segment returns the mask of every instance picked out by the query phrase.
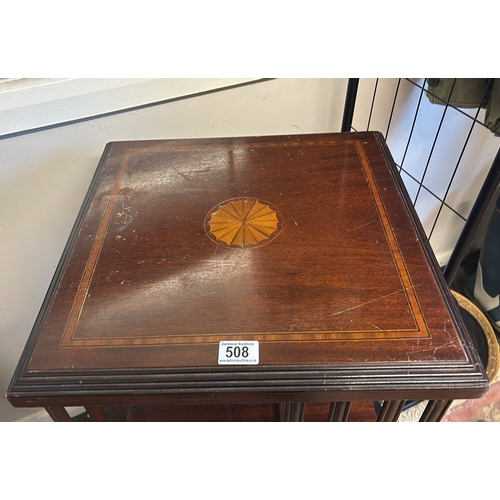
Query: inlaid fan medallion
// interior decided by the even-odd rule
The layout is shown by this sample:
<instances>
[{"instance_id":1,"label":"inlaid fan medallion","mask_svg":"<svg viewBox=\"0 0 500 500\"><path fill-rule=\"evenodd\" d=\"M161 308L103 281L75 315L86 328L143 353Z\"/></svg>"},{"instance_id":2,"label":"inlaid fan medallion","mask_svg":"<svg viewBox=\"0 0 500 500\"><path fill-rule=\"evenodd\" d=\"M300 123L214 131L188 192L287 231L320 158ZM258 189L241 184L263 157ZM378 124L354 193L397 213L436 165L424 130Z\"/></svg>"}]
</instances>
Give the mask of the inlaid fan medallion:
<instances>
[{"instance_id":1,"label":"inlaid fan medallion","mask_svg":"<svg viewBox=\"0 0 500 500\"><path fill-rule=\"evenodd\" d=\"M205 227L208 235L216 243L232 247L253 247L266 244L277 236L281 227L281 215L277 209L267 202L253 198L236 198L224 202L216 206L207 214Z\"/></svg>"}]
</instances>

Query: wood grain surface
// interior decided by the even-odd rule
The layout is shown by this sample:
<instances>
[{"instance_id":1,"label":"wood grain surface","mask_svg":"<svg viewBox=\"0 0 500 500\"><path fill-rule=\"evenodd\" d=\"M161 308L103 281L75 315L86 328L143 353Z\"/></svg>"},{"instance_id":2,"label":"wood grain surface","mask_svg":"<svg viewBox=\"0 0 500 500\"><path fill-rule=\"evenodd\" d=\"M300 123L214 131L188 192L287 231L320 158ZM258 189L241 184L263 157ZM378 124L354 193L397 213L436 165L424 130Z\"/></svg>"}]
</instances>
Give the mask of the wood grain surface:
<instances>
[{"instance_id":1,"label":"wood grain surface","mask_svg":"<svg viewBox=\"0 0 500 500\"><path fill-rule=\"evenodd\" d=\"M122 142L108 144L8 393L13 404L27 404L28 397L53 397L61 394L116 395L136 391L173 393L215 391L256 393L293 390L301 392L359 390L365 399L372 386L407 394L447 390L447 395L480 395L487 389L487 381L380 133L354 133L264 137ZM260 341L260 363L255 368L218 366L218 342L227 340Z\"/></svg>"}]
</instances>

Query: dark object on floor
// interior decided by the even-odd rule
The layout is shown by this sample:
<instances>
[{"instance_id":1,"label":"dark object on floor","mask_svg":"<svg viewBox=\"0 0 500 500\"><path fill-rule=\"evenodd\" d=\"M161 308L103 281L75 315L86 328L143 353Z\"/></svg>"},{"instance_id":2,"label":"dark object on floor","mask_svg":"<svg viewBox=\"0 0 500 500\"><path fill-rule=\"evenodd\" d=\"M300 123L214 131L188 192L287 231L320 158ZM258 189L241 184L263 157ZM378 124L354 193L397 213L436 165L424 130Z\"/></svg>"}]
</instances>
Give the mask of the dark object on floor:
<instances>
[{"instance_id":1,"label":"dark object on floor","mask_svg":"<svg viewBox=\"0 0 500 500\"><path fill-rule=\"evenodd\" d=\"M498 373L500 361L499 356L498 338L492 326L482 311L470 300L467 297L466 291L467 283L476 270L480 254L478 251L471 254L464 259L456 275L451 287L453 294L457 300L464 321L472 338L474 344L483 363L487 370L487 374L490 381L494 378L490 375ZM486 320L486 324L481 326L482 320Z\"/></svg>"},{"instance_id":2,"label":"dark object on floor","mask_svg":"<svg viewBox=\"0 0 500 500\"><path fill-rule=\"evenodd\" d=\"M481 359L486 371L489 380L492 381L498 372L500 359L499 358L499 348L495 333L490 323L482 311L467 298L452 289L452 293L458 304L462 318Z\"/></svg>"},{"instance_id":3,"label":"dark object on floor","mask_svg":"<svg viewBox=\"0 0 500 500\"><path fill-rule=\"evenodd\" d=\"M496 331L500 334L500 302L499 298L500 292L500 196L496 201L495 208L491 216L481 250L476 270L469 279L466 288L466 294L484 313Z\"/></svg>"}]
</instances>

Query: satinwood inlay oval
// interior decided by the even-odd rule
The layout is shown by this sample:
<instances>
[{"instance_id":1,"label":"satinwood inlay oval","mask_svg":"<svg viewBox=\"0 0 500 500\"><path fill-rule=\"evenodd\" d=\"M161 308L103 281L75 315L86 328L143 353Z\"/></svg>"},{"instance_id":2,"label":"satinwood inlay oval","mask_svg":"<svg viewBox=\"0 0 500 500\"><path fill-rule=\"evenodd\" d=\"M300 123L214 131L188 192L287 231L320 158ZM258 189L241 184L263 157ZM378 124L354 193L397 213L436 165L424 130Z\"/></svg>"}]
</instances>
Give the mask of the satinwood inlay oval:
<instances>
[{"instance_id":1,"label":"satinwood inlay oval","mask_svg":"<svg viewBox=\"0 0 500 500\"><path fill-rule=\"evenodd\" d=\"M236 198L223 202L210 210L205 219L205 229L209 237L217 243L226 246L243 248L260 246L269 242L277 236L282 226L282 218L279 210L268 202L254 198Z\"/></svg>"}]
</instances>

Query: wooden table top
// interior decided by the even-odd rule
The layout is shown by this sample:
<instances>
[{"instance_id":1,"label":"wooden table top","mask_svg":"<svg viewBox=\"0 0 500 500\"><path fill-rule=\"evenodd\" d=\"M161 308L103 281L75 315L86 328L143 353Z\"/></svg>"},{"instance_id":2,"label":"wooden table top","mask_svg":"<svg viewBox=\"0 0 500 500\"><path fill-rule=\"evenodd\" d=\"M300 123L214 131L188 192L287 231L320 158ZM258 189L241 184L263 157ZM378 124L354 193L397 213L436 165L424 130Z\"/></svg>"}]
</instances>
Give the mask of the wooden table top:
<instances>
[{"instance_id":1,"label":"wooden table top","mask_svg":"<svg viewBox=\"0 0 500 500\"><path fill-rule=\"evenodd\" d=\"M124 142L108 143L9 390L9 400L20 407L56 397L78 402L82 396L149 394L242 394L311 393L318 399L338 398L346 391L355 391L360 399L368 399L373 389L413 397L449 394L445 397L478 397L487 389L487 381L441 273L380 133L364 133ZM218 363L220 341L259 341L259 362L254 366L225 366Z\"/></svg>"}]
</instances>

